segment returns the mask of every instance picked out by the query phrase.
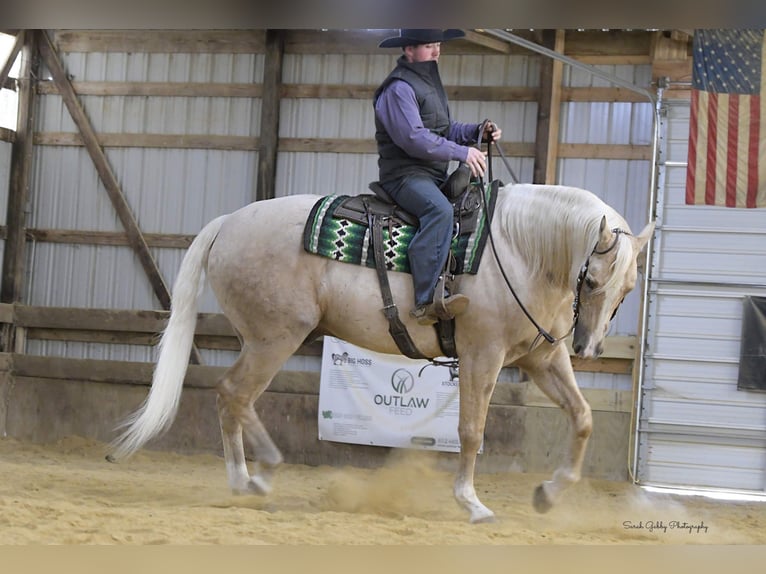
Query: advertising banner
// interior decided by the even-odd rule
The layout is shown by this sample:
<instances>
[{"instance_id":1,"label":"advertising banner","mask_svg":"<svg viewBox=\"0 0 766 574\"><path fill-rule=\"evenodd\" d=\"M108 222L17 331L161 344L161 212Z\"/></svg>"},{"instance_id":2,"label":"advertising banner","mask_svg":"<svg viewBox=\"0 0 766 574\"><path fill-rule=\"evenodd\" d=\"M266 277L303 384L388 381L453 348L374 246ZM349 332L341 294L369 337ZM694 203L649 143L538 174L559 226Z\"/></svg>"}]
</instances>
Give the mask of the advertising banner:
<instances>
[{"instance_id":1,"label":"advertising banner","mask_svg":"<svg viewBox=\"0 0 766 574\"><path fill-rule=\"evenodd\" d=\"M424 360L414 360L401 356L376 353L332 337L324 337L318 420L319 439L346 443L459 452L460 443L457 431L459 410L458 367L438 366Z\"/></svg>"}]
</instances>

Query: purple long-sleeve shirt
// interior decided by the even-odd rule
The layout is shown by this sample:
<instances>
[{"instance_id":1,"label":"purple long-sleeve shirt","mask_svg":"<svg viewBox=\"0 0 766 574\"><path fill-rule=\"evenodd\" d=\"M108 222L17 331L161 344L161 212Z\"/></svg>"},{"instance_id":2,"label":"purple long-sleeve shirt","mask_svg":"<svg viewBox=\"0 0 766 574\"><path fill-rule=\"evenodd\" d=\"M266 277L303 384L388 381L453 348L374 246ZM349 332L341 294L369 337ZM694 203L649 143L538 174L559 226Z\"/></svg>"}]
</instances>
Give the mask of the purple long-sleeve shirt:
<instances>
[{"instance_id":1,"label":"purple long-sleeve shirt","mask_svg":"<svg viewBox=\"0 0 766 574\"><path fill-rule=\"evenodd\" d=\"M468 153L468 146L477 142L479 123L464 123L451 121L446 138L436 135L423 125L414 91L408 83L400 80L395 80L379 95L375 107L376 115L395 144L411 156L419 159L435 161L466 161Z\"/></svg>"}]
</instances>

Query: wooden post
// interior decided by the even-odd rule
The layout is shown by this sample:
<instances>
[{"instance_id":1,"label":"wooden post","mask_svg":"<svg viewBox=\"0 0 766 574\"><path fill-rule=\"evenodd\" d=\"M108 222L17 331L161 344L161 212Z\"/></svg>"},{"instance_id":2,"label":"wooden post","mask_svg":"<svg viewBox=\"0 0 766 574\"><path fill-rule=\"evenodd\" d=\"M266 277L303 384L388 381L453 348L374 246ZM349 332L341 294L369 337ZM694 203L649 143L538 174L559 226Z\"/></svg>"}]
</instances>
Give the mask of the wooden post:
<instances>
[{"instance_id":1,"label":"wooden post","mask_svg":"<svg viewBox=\"0 0 766 574\"><path fill-rule=\"evenodd\" d=\"M21 69L18 80L18 108L16 137L12 146L8 202L7 207L7 232L2 269L2 283L0 289L0 300L4 303L14 303L21 300L25 275L26 243L25 233L27 208L29 199L30 177L32 167L35 85L39 67L39 58L35 43L35 31L24 32L23 47L19 45L22 55ZM0 350L7 352L14 352L17 335L15 325L5 324L0 337Z\"/></svg>"},{"instance_id":2,"label":"wooden post","mask_svg":"<svg viewBox=\"0 0 766 574\"><path fill-rule=\"evenodd\" d=\"M538 116L533 183L555 184L558 152L563 66L561 61L544 57L541 65L540 98L538 109ZM564 46L564 30L543 30L541 44L563 54Z\"/></svg>"},{"instance_id":3,"label":"wooden post","mask_svg":"<svg viewBox=\"0 0 766 574\"><path fill-rule=\"evenodd\" d=\"M43 60L48 68L68 110L79 130L83 141L118 216L126 231L129 243L135 252L148 278L156 296L164 309L169 309L171 300L169 291L114 173L89 119L84 111L70 80L47 33L41 31L38 36L39 49ZM193 362L202 364L201 357L197 348L193 346L191 356Z\"/></svg>"},{"instance_id":4,"label":"wooden post","mask_svg":"<svg viewBox=\"0 0 766 574\"><path fill-rule=\"evenodd\" d=\"M284 31L271 29L266 32L264 73L263 82L260 133L259 139L260 143L257 182L257 187L255 191L255 200L275 198L276 169L279 134L280 93L284 48Z\"/></svg>"}]
</instances>

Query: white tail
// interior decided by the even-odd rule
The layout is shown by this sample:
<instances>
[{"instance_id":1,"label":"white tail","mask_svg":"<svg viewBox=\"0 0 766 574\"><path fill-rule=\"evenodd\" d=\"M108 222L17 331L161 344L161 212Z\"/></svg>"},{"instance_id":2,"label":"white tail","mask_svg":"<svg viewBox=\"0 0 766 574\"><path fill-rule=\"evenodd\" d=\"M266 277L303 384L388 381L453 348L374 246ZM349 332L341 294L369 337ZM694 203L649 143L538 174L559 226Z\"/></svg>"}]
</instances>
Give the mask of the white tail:
<instances>
[{"instance_id":1,"label":"white tail","mask_svg":"<svg viewBox=\"0 0 766 574\"><path fill-rule=\"evenodd\" d=\"M128 427L111 445L111 458L118 459L130 456L148 441L168 428L176 416L191 350L197 317L198 300L202 286L201 281L209 250L227 216L223 215L212 221L202 229L193 241L183 259L173 289L170 317L159 344L159 356L154 372L149 395L139 409L128 417L118 428Z\"/></svg>"}]
</instances>

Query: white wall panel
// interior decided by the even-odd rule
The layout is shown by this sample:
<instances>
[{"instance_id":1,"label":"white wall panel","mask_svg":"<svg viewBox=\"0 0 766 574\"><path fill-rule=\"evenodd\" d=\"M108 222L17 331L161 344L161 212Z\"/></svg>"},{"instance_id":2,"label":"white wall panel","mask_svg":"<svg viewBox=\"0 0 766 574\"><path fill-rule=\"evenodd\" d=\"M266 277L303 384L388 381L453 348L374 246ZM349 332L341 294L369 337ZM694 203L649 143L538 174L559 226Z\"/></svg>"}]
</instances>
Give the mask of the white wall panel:
<instances>
[{"instance_id":1,"label":"white wall panel","mask_svg":"<svg viewBox=\"0 0 766 574\"><path fill-rule=\"evenodd\" d=\"M361 193L369 193L368 183L378 180L377 155L367 154L354 154L281 152L277 160L277 171L280 175L277 179L276 196L296 195L308 193L322 195L336 194L341 195L357 195Z\"/></svg>"},{"instance_id":2,"label":"white wall panel","mask_svg":"<svg viewBox=\"0 0 766 574\"><path fill-rule=\"evenodd\" d=\"M669 102L663 128L662 167L657 209L658 226L652 264L648 310L647 348L639 425L638 477L641 482L666 485L766 491L766 393L737 390L737 382L744 295L766 296L766 214L763 209L743 209L685 205L686 161L690 118L688 103Z\"/></svg>"}]
</instances>

